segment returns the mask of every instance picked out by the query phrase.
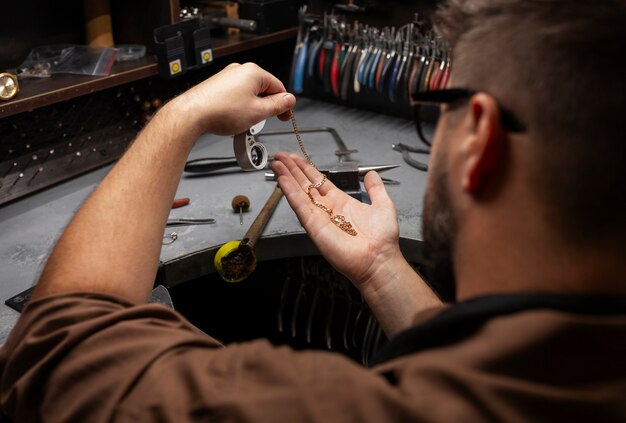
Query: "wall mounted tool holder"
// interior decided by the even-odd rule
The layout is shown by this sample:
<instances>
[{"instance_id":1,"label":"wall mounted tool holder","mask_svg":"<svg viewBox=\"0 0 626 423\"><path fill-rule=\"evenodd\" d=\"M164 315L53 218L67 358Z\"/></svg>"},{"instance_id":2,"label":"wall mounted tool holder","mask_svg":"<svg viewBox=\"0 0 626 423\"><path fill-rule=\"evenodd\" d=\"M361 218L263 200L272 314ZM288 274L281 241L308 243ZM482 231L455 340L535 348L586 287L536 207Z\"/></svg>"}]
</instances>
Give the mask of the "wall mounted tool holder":
<instances>
[{"instance_id":1,"label":"wall mounted tool holder","mask_svg":"<svg viewBox=\"0 0 626 423\"><path fill-rule=\"evenodd\" d=\"M160 77L171 78L182 75L189 70L206 66L213 61L213 53L211 47L210 28L203 26L200 18L192 18L173 24L160 27L154 30L155 51L158 59L158 70Z\"/></svg>"}]
</instances>

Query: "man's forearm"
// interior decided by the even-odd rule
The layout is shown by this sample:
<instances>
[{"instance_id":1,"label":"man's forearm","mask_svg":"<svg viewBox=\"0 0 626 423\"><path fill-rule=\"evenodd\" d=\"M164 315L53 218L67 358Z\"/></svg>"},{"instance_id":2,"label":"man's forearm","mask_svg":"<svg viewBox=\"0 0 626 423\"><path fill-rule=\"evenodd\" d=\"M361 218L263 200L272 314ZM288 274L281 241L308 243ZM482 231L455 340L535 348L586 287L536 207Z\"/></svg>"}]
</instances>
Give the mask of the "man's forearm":
<instances>
[{"instance_id":1,"label":"man's forearm","mask_svg":"<svg viewBox=\"0 0 626 423\"><path fill-rule=\"evenodd\" d=\"M169 103L160 110L80 209L63 234L53 251L43 272L34 295L41 296L57 293L84 291L109 293L120 296L134 302L143 302L148 297L156 274L162 241L163 230L186 158L199 135L192 126L176 122L173 108L183 106Z\"/></svg>"}]
</instances>

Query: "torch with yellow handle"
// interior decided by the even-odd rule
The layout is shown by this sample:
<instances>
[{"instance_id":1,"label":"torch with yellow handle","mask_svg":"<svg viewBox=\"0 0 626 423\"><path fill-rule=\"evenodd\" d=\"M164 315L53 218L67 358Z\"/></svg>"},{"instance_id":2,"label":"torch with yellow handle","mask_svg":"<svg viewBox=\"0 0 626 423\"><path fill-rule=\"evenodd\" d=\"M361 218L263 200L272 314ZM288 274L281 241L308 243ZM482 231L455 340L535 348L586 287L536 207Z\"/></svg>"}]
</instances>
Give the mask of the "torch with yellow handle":
<instances>
[{"instance_id":1,"label":"torch with yellow handle","mask_svg":"<svg viewBox=\"0 0 626 423\"><path fill-rule=\"evenodd\" d=\"M250 275L256 267L256 257L254 253L254 247L280 200L282 196L282 192L277 184L275 189L254 221L246 233L241 241L230 241L224 244L217 252L214 258L214 266L223 279L228 282L240 282Z\"/></svg>"}]
</instances>

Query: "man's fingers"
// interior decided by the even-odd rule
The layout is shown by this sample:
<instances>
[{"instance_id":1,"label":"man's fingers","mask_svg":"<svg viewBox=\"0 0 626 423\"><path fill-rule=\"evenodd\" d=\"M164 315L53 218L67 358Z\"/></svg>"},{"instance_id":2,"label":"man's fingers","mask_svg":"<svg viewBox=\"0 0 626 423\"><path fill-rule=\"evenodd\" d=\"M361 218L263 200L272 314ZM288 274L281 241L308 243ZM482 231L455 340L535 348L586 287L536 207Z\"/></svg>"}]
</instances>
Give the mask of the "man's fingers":
<instances>
[{"instance_id":1,"label":"man's fingers","mask_svg":"<svg viewBox=\"0 0 626 423\"><path fill-rule=\"evenodd\" d=\"M364 182L365 188L371 200L373 205L380 204L384 205L393 204L384 186L384 184L379 174L374 171L370 171L365 175Z\"/></svg>"},{"instance_id":2,"label":"man's fingers","mask_svg":"<svg viewBox=\"0 0 626 423\"><path fill-rule=\"evenodd\" d=\"M283 92L275 94L269 95L263 97L257 97L256 102L261 110L263 110L264 114L268 116L281 116L289 113L289 110L295 106L296 101L295 96L289 93Z\"/></svg>"},{"instance_id":3,"label":"man's fingers","mask_svg":"<svg viewBox=\"0 0 626 423\"><path fill-rule=\"evenodd\" d=\"M307 181L312 181L308 184L316 184L320 182L323 178L323 174L316 169L303 157L293 154L292 153L291 157L296 165L301 171ZM336 187L328 180L317 189L320 194L324 196L331 190Z\"/></svg>"},{"instance_id":4,"label":"man's fingers","mask_svg":"<svg viewBox=\"0 0 626 423\"><path fill-rule=\"evenodd\" d=\"M305 193L306 189L310 184L310 182L290 156L282 152L278 152L275 156L275 160L272 167L277 177L286 176L292 179L300 192L308 198Z\"/></svg>"},{"instance_id":5,"label":"man's fingers","mask_svg":"<svg viewBox=\"0 0 626 423\"><path fill-rule=\"evenodd\" d=\"M306 192L307 188L312 184L311 180L306 176L300 167L296 162L297 156L293 155L288 155L284 153L278 153L275 155L275 159L281 161L285 165L289 172L297 182L302 190ZM315 195L317 194L314 190L311 194ZM318 178L321 180L321 177Z\"/></svg>"},{"instance_id":6,"label":"man's fingers","mask_svg":"<svg viewBox=\"0 0 626 423\"><path fill-rule=\"evenodd\" d=\"M291 173L287 168L281 161L275 160L272 164L272 168L275 174L283 192L286 196L296 194L305 197L308 201L308 197L302 191L301 187Z\"/></svg>"},{"instance_id":7,"label":"man's fingers","mask_svg":"<svg viewBox=\"0 0 626 423\"><path fill-rule=\"evenodd\" d=\"M276 77L270 73L264 70L257 65L253 63L247 63L243 66L250 66L259 69L263 70L263 74L260 81L259 94L268 94L285 93L286 90L282 82Z\"/></svg>"},{"instance_id":8,"label":"man's fingers","mask_svg":"<svg viewBox=\"0 0 626 423\"><path fill-rule=\"evenodd\" d=\"M319 225L320 221L315 222L315 218L318 209L312 204L310 200L285 164L280 161L276 160L272 163L272 168L278 177L277 181L289 204L296 214L301 223L307 230L312 229L312 226ZM326 219L322 221L326 224Z\"/></svg>"}]
</instances>

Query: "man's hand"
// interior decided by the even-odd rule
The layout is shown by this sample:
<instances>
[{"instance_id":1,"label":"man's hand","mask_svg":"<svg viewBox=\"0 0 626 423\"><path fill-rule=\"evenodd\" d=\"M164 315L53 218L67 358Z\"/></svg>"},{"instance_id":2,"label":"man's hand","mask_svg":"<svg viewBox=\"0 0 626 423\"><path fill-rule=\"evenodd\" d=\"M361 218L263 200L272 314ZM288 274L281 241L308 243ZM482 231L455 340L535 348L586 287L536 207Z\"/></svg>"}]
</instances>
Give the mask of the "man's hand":
<instances>
[{"instance_id":1,"label":"man's hand","mask_svg":"<svg viewBox=\"0 0 626 423\"><path fill-rule=\"evenodd\" d=\"M277 115L281 120L289 119L289 109L293 108L296 101L294 96L286 92L284 85L274 76L252 63L241 64L231 64L220 72L209 79L197 85L170 102L174 106L180 108L186 120L194 125L199 135L205 133L210 133L218 135L233 135L243 132L255 124L271 116Z\"/></svg>"},{"instance_id":2,"label":"man's hand","mask_svg":"<svg viewBox=\"0 0 626 423\"><path fill-rule=\"evenodd\" d=\"M421 309L441 303L436 296L405 260L399 247L399 231L396 208L388 195L378 174L373 171L365 176L365 187L371 200L371 205L362 203L335 187L329 180L318 189L312 189L313 198L337 214L343 215L358 233L356 237L345 233L330 220L329 214L313 204L306 193L307 187L322 180L322 174L300 157L278 152L272 167L278 178L278 182L290 205L305 229L322 254L334 268L350 279L361 292L389 336L409 327L415 313Z\"/></svg>"},{"instance_id":3,"label":"man's hand","mask_svg":"<svg viewBox=\"0 0 626 423\"><path fill-rule=\"evenodd\" d=\"M333 214L343 215L352 225L357 232L358 236L352 236L344 232L331 221L329 214L313 204L306 193L307 186L321 181L322 175L301 157L294 155L289 156L284 153L277 153L273 167L277 175L279 184L289 203L296 213L303 226L332 266L360 287L369 281L381 265L401 254L398 246L399 230L395 206L387 194L378 173L372 172L365 177L365 187L372 201L371 205L365 204L344 193L328 180L318 189L312 189L313 198L333 210Z\"/></svg>"}]
</instances>

